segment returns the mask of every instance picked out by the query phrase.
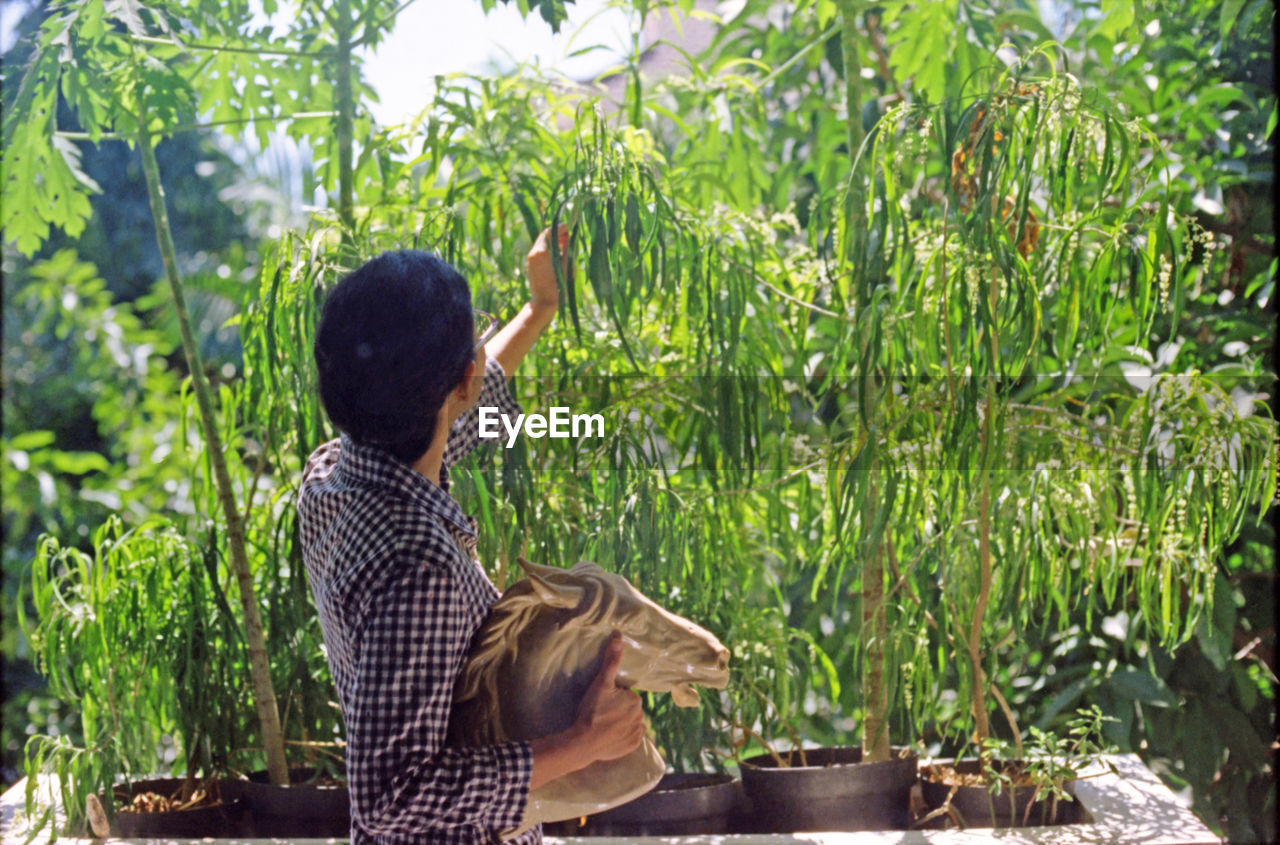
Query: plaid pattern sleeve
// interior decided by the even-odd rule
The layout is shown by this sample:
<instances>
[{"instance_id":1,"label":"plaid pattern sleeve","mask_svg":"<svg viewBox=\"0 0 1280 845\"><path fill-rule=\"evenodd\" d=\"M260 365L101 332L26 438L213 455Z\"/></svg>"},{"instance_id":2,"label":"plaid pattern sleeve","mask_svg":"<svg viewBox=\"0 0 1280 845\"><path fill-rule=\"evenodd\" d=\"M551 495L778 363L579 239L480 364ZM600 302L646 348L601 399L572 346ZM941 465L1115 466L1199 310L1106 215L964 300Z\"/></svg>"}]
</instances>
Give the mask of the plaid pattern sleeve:
<instances>
[{"instance_id":1,"label":"plaid pattern sleeve","mask_svg":"<svg viewBox=\"0 0 1280 845\"><path fill-rule=\"evenodd\" d=\"M518 827L526 808L533 763L531 745L522 741L470 749L445 744L453 689L466 660L470 642L500 594L474 558L475 524L443 488L378 448L356 444L345 435L316 449L306 465L297 503L304 562L315 599L327 653L347 731L347 775L351 798L353 845L427 843L470 845L496 842L500 831ZM540 825L510 840L508 845L536 845L542 841Z\"/></svg>"},{"instance_id":2,"label":"plaid pattern sleeve","mask_svg":"<svg viewBox=\"0 0 1280 845\"><path fill-rule=\"evenodd\" d=\"M520 413L520 407L510 392L504 370L495 358L488 356L480 395L477 405L460 415L453 425L446 445L442 473L446 489L448 468L471 452L479 443L479 408L485 406L498 408L499 413L514 417Z\"/></svg>"}]
</instances>

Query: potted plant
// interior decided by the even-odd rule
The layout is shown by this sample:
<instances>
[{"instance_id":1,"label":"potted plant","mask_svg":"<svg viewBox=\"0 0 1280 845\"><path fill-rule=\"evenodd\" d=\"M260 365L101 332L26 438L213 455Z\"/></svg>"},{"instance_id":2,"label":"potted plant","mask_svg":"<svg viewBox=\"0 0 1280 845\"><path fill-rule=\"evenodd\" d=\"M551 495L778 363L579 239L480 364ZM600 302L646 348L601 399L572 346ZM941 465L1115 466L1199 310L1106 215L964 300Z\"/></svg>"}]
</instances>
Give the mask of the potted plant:
<instances>
[{"instance_id":1,"label":"potted plant","mask_svg":"<svg viewBox=\"0 0 1280 845\"><path fill-rule=\"evenodd\" d=\"M91 795L87 804L90 830L97 836L117 835L121 837L228 837L245 835L244 805L238 781L227 779L211 779L188 792L189 778L148 778L119 784L112 790L111 803L116 806L114 828L107 820L102 796Z\"/></svg>"},{"instance_id":2,"label":"potted plant","mask_svg":"<svg viewBox=\"0 0 1280 845\"><path fill-rule=\"evenodd\" d=\"M916 780L917 759L912 749L891 747L889 727L893 697L889 659L896 625L887 595L886 528L893 508L893 487L885 494L879 472L878 444L864 436L857 447L835 445L847 466L842 484L831 497L836 523L848 533L829 552L842 560L833 568L830 559L823 564L813 583L815 597L829 570L842 573L851 557L856 563L860 587L856 602L861 649L857 659L861 686L861 746L805 750L792 729L794 749L783 755L773 751L741 761L745 789L753 804L757 827L773 831L904 829L908 820L911 790ZM859 57L861 43L855 2L837 2L842 91L846 114L846 147L850 174L836 214L839 237L837 275L850 275L857 313L879 319L879 313L867 295L872 282L883 270L865 239L870 228L883 224L866 202L863 114L864 97ZM864 357L851 367L852 385L842 385L830 369L821 380L829 395L859 396L863 424L868 423L865 396L881 391L879 368ZM874 345L876 328L865 317L850 339L864 349ZM829 672L831 685L838 689L834 668ZM775 704L771 709L786 723ZM770 704L758 688L753 692ZM820 650L810 639L810 649Z\"/></svg>"},{"instance_id":3,"label":"potted plant","mask_svg":"<svg viewBox=\"0 0 1280 845\"><path fill-rule=\"evenodd\" d=\"M45 771L56 775L69 830L82 830L88 821L97 835L205 835L210 832L240 833L241 805L238 782L216 776L217 769L202 752L201 734L234 725L234 714L215 706L203 710L205 682L193 682L182 667L205 672L205 628L197 621L214 609L207 602L200 554L170 525L156 522L128 530L114 517L94 532L92 556L47 537L41 542L29 584L36 620L20 619L52 692L79 705L86 746L77 748L63 738L34 736L28 745L29 773ZM180 739L176 769L188 772L185 778L138 777L166 769L165 740L172 733ZM35 776L28 781L28 813L34 812Z\"/></svg>"},{"instance_id":4,"label":"potted plant","mask_svg":"<svg viewBox=\"0 0 1280 845\"><path fill-rule=\"evenodd\" d=\"M673 836L735 833L744 809L741 782L730 773L667 773L651 791L623 805L576 820L544 824L544 833L561 836Z\"/></svg>"},{"instance_id":5,"label":"potted plant","mask_svg":"<svg viewBox=\"0 0 1280 845\"><path fill-rule=\"evenodd\" d=\"M345 733L302 556L292 485L265 467L288 467L286 457L293 443L291 425L296 422L286 393L263 403L251 388L233 392L233 405L245 409L244 441L227 438L250 456L242 470L251 480L248 487L259 495L246 520L246 537L267 633L279 632L267 638L272 676L280 681L281 731L291 762L288 785L275 784L262 764L263 756L257 736L250 732L248 745L224 740L214 743L240 769L247 769L242 785L244 800L257 836L341 837L350 832L349 794L345 776ZM255 307L251 304L246 325L246 386L257 386L267 365L257 354L261 340ZM243 669L242 648L221 647L221 658L235 669ZM259 435L249 445L249 434Z\"/></svg>"},{"instance_id":6,"label":"potted plant","mask_svg":"<svg viewBox=\"0 0 1280 845\"><path fill-rule=\"evenodd\" d=\"M889 761L866 761L861 747L807 747L795 727L800 703L785 680L795 674L797 665L824 664L829 688L838 697L839 681L835 668L808 633L789 627L777 609L765 609L743 616L734 644L736 667L724 716L731 736L733 755L737 760L750 812L738 832L797 832L804 831L905 829L908 820L909 792L916 779L917 761L909 749L893 749ZM779 732L788 737L790 748L779 749ZM753 746L764 750L745 754Z\"/></svg>"},{"instance_id":7,"label":"potted plant","mask_svg":"<svg viewBox=\"0 0 1280 845\"><path fill-rule=\"evenodd\" d=\"M989 737L986 748L987 754L935 770L931 763L922 765L921 796L929 809L913 821L913 827L1001 827L1064 824L1080 821L1079 805L1075 801L1074 784L1082 777L1094 777L1114 769L1094 765L1110 750L1100 742L1101 723L1107 719L1096 706L1080 710L1069 724L1065 740L1032 725L1029 730L1032 740L1016 752L1011 743ZM1089 768L1097 769L1090 775L1082 774Z\"/></svg>"},{"instance_id":8,"label":"potted plant","mask_svg":"<svg viewBox=\"0 0 1280 845\"><path fill-rule=\"evenodd\" d=\"M1135 163L1140 150L1160 161L1160 143L1065 73L1031 77L1036 53L1014 63L955 111L906 105L887 114L866 146L877 194L865 213L873 223L852 235L856 284L862 284L873 360L856 379L866 437L854 467L863 500L880 497L894 509L882 528L889 579L864 582L900 597L900 607L959 668L957 713L928 712L947 676L927 659L913 661L907 690L920 717L977 754L971 772L987 785L1007 783L1037 766L1023 747L1023 733L999 686L1003 655L1025 625L1067 624L1069 610L1080 605L1102 608L1121 595L1140 606L1143 625L1168 643L1188 636L1211 593L1212 561L1258 496L1267 459L1265 425L1240 415L1219 382L1196 372L1162 375L1149 348L1160 341L1159 329L1179 305L1182 234L1167 211L1163 188ZM999 710L1016 758L1002 769L992 744L992 711ZM1191 599L1189 613L1176 613L1183 590Z\"/></svg>"},{"instance_id":9,"label":"potted plant","mask_svg":"<svg viewBox=\"0 0 1280 845\"><path fill-rule=\"evenodd\" d=\"M121 836L236 836L250 833L245 816L244 781L232 776L229 750L241 745L250 732L239 681L244 664L243 643L236 618L218 586L220 577L216 538L210 535L200 549L194 549L171 591L159 598L169 604L164 632L155 635L159 652L167 658L166 669L171 680L180 761L187 771L183 779L152 779L128 782L113 789L118 804L117 823Z\"/></svg>"}]
</instances>

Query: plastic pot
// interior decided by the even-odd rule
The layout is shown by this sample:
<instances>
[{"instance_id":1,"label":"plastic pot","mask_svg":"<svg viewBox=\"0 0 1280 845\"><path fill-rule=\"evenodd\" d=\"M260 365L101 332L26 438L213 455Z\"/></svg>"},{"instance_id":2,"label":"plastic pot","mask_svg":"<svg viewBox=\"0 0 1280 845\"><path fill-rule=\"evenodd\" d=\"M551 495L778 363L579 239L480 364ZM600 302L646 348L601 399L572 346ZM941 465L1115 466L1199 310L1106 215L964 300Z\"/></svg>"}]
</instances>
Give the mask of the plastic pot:
<instances>
[{"instance_id":1,"label":"plastic pot","mask_svg":"<svg viewBox=\"0 0 1280 845\"><path fill-rule=\"evenodd\" d=\"M188 809L154 812L139 812L117 809L115 826L118 836L126 838L169 837L231 837L245 835L245 806L242 796L242 782L233 780L212 780L205 787L212 800L217 802ZM150 792L169 798L179 794L184 784L183 778L157 778L136 781L116 786L113 791L118 795L125 792L131 797Z\"/></svg>"},{"instance_id":2,"label":"plastic pot","mask_svg":"<svg viewBox=\"0 0 1280 845\"><path fill-rule=\"evenodd\" d=\"M903 749L892 749L893 760L863 764L861 747L804 749L805 765L800 765L800 755L794 751L780 755L787 765L780 767L770 754L760 755L740 761L744 789L751 806L751 831L769 833L819 831L906 830L909 821L910 791L917 778L918 761L915 754Z\"/></svg>"},{"instance_id":3,"label":"plastic pot","mask_svg":"<svg viewBox=\"0 0 1280 845\"><path fill-rule=\"evenodd\" d=\"M253 772L244 784L244 799L256 836L307 838L347 837L350 833L350 796L346 786L319 785L311 782L317 773L312 768L296 768L290 770L291 785L287 787L271 786L266 771Z\"/></svg>"},{"instance_id":4,"label":"plastic pot","mask_svg":"<svg viewBox=\"0 0 1280 845\"><path fill-rule=\"evenodd\" d=\"M570 836L619 836L723 834L731 831L733 820L742 813L744 802L740 781L728 774L673 773L665 775L651 791L625 804L588 817L584 825L575 820L544 824L544 832L549 835Z\"/></svg>"},{"instance_id":5,"label":"plastic pot","mask_svg":"<svg viewBox=\"0 0 1280 845\"><path fill-rule=\"evenodd\" d=\"M921 768L923 798L930 810L941 807L951 793L950 805L957 810L964 827L1015 827L1026 826L1072 823L1079 820L1079 804L1075 801L1058 800L1055 808L1051 797L1041 792L1037 799L1035 786L1003 787L1000 793L994 795L983 785L968 785L952 786L940 781L943 773L950 770L973 777L982 772L980 761L975 758L966 758L955 762L935 763ZM955 826L955 821L946 816L940 816L936 827ZM1074 781L1064 783L1064 790L1073 795ZM1002 761L1008 767L1021 767L1021 761Z\"/></svg>"}]
</instances>

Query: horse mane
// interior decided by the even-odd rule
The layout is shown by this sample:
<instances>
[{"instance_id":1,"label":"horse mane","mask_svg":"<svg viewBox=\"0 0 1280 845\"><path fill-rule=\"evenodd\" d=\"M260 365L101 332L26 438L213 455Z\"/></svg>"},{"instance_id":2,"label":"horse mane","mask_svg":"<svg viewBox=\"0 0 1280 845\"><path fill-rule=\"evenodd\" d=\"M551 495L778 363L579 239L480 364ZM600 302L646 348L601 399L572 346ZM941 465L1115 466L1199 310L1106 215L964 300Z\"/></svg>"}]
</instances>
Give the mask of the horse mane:
<instances>
[{"instance_id":1,"label":"horse mane","mask_svg":"<svg viewBox=\"0 0 1280 845\"><path fill-rule=\"evenodd\" d=\"M541 577L554 585L570 583L583 589L583 597L575 608L558 608L547 605L526 577L510 587L492 608L471 646L466 664L455 688L454 708L468 714L461 726L466 740L473 744L482 745L508 741L499 715L498 672L504 663L517 658L519 633L541 612L558 613L565 615L559 628L595 626L610 617L617 602L617 596L598 565L583 560L569 570L560 570ZM548 661L558 662L573 644L573 637L555 637L549 645Z\"/></svg>"}]
</instances>

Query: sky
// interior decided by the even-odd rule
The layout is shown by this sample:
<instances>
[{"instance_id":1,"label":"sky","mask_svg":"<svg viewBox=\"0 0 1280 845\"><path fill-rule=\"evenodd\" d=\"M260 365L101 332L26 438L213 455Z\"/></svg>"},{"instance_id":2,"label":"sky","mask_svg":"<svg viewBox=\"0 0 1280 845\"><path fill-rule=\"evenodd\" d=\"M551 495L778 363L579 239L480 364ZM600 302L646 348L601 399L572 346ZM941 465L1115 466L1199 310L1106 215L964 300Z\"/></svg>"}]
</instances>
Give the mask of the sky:
<instances>
[{"instance_id":1,"label":"sky","mask_svg":"<svg viewBox=\"0 0 1280 845\"><path fill-rule=\"evenodd\" d=\"M482 72L497 67L511 67L514 61L534 62L577 79L588 79L620 61L628 36L628 16L622 10L607 5L605 0L579 0L567 6L569 17L556 36L536 12L523 20L514 4L498 4L486 17L477 0L419 0L402 12L394 31L366 61L365 73L382 101L370 108L380 124L399 123L420 111L429 102L433 75L459 71ZM567 54L596 44L607 48L571 58Z\"/></svg>"},{"instance_id":2,"label":"sky","mask_svg":"<svg viewBox=\"0 0 1280 845\"><path fill-rule=\"evenodd\" d=\"M400 123L417 113L429 100L433 75L455 72L483 72L497 67L510 67L516 62L534 62L577 79L588 79L618 62L625 50L629 23L627 13L603 0L580 0L567 4L568 18L556 36L536 12L524 20L514 4L499 3L486 17L478 0L418 0L402 11L393 31L372 54L366 53L365 75L382 100L370 108L380 124ZM12 45L14 28L31 4L22 0L0 0L0 51ZM607 47L572 58L567 54L595 45Z\"/></svg>"}]
</instances>

